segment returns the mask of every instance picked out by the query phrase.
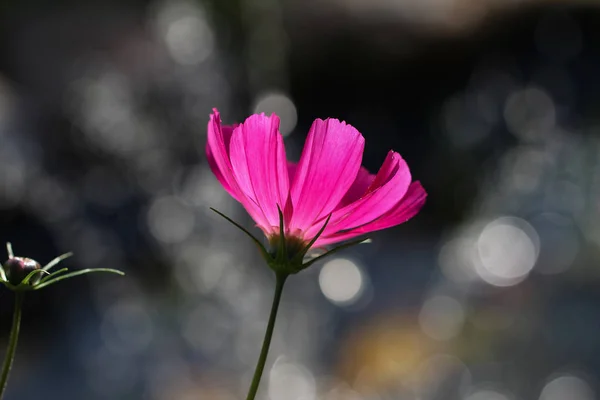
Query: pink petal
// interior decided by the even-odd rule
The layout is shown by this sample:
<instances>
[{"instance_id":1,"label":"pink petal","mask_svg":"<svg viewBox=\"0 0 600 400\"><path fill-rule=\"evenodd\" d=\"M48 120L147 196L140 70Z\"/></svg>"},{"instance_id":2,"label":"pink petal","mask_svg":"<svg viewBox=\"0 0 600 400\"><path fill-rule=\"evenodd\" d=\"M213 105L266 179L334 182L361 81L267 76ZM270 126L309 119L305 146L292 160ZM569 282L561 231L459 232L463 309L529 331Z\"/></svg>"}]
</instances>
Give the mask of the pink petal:
<instances>
[{"instance_id":1,"label":"pink petal","mask_svg":"<svg viewBox=\"0 0 600 400\"><path fill-rule=\"evenodd\" d=\"M254 200L248 198L241 190L234 174L229 154L231 138L235 127L221 126L220 114L217 109L213 109L208 126L208 133L206 150L208 163L211 169L224 188L231 196L242 204L256 223L265 231L268 225L263 213Z\"/></svg>"},{"instance_id":2,"label":"pink petal","mask_svg":"<svg viewBox=\"0 0 600 400\"><path fill-rule=\"evenodd\" d=\"M218 112L215 108L215 114L211 114L208 126L208 139L206 143L206 158L213 173L226 191L235 199L239 201L238 195L232 187L237 187L233 175L229 158L229 142L234 129L230 126L221 126Z\"/></svg>"},{"instance_id":3,"label":"pink petal","mask_svg":"<svg viewBox=\"0 0 600 400\"><path fill-rule=\"evenodd\" d=\"M409 187L411 180L411 176L410 171L406 163L398 153L390 151L378 173L370 186L362 197L354 202L342 208L335 210L329 223L324 235L329 235L342 230L348 230L361 226L378 218L393 208L405 195ZM311 236L317 233L319 223L306 234Z\"/></svg>"},{"instance_id":4,"label":"pink petal","mask_svg":"<svg viewBox=\"0 0 600 400\"><path fill-rule=\"evenodd\" d=\"M404 223L416 215L424 205L426 200L427 194L423 187L419 181L415 181L410 186L404 198L390 211L378 219L358 229L364 233L380 230L395 226Z\"/></svg>"},{"instance_id":5,"label":"pink petal","mask_svg":"<svg viewBox=\"0 0 600 400\"><path fill-rule=\"evenodd\" d=\"M289 190L289 182L286 157L283 139L278 130L279 126L279 118L274 114L270 117L261 114L251 116L242 124L235 128L231 140L230 158L235 176L242 193L260 207L264 216L266 227L262 222L256 221L268 231L277 232L279 224L278 206L283 210L286 206Z\"/></svg>"},{"instance_id":6,"label":"pink petal","mask_svg":"<svg viewBox=\"0 0 600 400\"><path fill-rule=\"evenodd\" d=\"M379 218L353 230L319 238L313 247L318 247L340 242L354 238L363 235L367 233L392 227L404 223L416 215L424 205L427 195L420 182L416 181L410 185L404 197L389 211Z\"/></svg>"},{"instance_id":7,"label":"pink petal","mask_svg":"<svg viewBox=\"0 0 600 400\"><path fill-rule=\"evenodd\" d=\"M236 186L232 171L231 164L229 160L229 145L233 129L231 126L221 126L220 115L217 109L213 109L214 113L210 117L207 130L208 134L206 149L206 155L208 163L212 171L225 190L235 199L239 201L238 195L231 185Z\"/></svg>"},{"instance_id":8,"label":"pink petal","mask_svg":"<svg viewBox=\"0 0 600 400\"><path fill-rule=\"evenodd\" d=\"M316 119L309 132L301 157L296 170L290 193L293 206L293 213L289 227L291 231L308 229L314 222L330 214L345 196L355 180L359 171L364 147L364 137L352 126L334 119L321 120Z\"/></svg>"},{"instance_id":9,"label":"pink petal","mask_svg":"<svg viewBox=\"0 0 600 400\"><path fill-rule=\"evenodd\" d=\"M288 161L287 163L289 180L291 183L294 180L297 169L297 164L293 162Z\"/></svg>"},{"instance_id":10,"label":"pink petal","mask_svg":"<svg viewBox=\"0 0 600 400\"><path fill-rule=\"evenodd\" d=\"M375 175L371 174L365 167L361 167L355 180L350 188L343 198L340 203L336 208L341 208L352 203L356 201L366 194L367 191L375 179Z\"/></svg>"},{"instance_id":11,"label":"pink petal","mask_svg":"<svg viewBox=\"0 0 600 400\"><path fill-rule=\"evenodd\" d=\"M295 234L296 236L297 232L291 232L289 228L290 223L293 213L293 205L291 200L291 196L288 195L287 202L283 211L284 213L284 225L286 228L286 234ZM297 169L297 164L293 162L288 161L287 164L289 182L293 182Z\"/></svg>"}]
</instances>

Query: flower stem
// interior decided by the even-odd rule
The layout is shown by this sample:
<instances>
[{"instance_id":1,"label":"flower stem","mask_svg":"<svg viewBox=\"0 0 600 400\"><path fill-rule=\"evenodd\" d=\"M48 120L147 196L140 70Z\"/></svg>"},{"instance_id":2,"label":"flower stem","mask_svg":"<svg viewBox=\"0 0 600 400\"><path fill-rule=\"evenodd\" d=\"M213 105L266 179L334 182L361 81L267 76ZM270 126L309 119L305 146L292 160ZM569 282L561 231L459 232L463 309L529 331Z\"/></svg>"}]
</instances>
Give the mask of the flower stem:
<instances>
[{"instance_id":1,"label":"flower stem","mask_svg":"<svg viewBox=\"0 0 600 400\"><path fill-rule=\"evenodd\" d=\"M24 292L20 291L15 291L15 301L12 325L8 346L2 370L0 381L0 400L3 396L7 385L8 378L14 358L17 345L20 327L23 300L24 298Z\"/></svg>"},{"instance_id":2,"label":"flower stem","mask_svg":"<svg viewBox=\"0 0 600 400\"><path fill-rule=\"evenodd\" d=\"M254 400L258 390L268 354L279 306L285 282L288 276L287 274L276 273L276 286L272 305L269 319L260 355L258 360L253 378L246 400Z\"/></svg>"}]
</instances>

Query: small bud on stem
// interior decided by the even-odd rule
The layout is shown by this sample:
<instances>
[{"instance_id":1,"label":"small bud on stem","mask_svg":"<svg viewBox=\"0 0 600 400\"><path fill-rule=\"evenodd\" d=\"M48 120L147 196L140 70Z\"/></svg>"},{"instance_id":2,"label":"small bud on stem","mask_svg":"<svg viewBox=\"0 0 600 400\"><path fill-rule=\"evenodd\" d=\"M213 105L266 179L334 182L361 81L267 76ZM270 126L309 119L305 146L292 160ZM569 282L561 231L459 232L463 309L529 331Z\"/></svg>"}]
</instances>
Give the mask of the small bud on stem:
<instances>
[{"instance_id":1,"label":"small bud on stem","mask_svg":"<svg viewBox=\"0 0 600 400\"><path fill-rule=\"evenodd\" d=\"M4 264L4 268L7 280L13 285L17 286L22 282L25 277L33 271L41 269L41 265L33 259L20 257L11 257ZM41 274L36 274L28 283L32 285L38 283L42 276Z\"/></svg>"}]
</instances>

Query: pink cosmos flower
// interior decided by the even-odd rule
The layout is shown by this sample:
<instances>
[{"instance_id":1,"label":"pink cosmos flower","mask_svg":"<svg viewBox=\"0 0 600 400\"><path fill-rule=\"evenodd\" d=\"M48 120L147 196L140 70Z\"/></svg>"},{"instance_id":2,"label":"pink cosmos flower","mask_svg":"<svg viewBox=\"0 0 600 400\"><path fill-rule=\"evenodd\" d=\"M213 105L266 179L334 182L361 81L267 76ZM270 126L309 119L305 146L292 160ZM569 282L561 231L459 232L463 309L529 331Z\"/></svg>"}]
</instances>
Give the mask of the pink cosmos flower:
<instances>
[{"instance_id":1,"label":"pink cosmos flower","mask_svg":"<svg viewBox=\"0 0 600 400\"><path fill-rule=\"evenodd\" d=\"M336 119L316 119L310 128L300 160L297 164L287 160L282 136L279 132L279 118L274 114L268 117L263 114L249 116L244 123L234 126L222 126L219 113L215 108L208 124L207 158L213 172L228 193L240 202L272 243L277 243L280 236L280 209L283 213L285 240L307 245L325 227L311 247L319 247L343 241L406 222L420 210L426 200L426 192L418 181L413 182L408 165L397 152L390 151L378 173L374 176L361 166L365 140L355 128Z\"/></svg>"}]
</instances>

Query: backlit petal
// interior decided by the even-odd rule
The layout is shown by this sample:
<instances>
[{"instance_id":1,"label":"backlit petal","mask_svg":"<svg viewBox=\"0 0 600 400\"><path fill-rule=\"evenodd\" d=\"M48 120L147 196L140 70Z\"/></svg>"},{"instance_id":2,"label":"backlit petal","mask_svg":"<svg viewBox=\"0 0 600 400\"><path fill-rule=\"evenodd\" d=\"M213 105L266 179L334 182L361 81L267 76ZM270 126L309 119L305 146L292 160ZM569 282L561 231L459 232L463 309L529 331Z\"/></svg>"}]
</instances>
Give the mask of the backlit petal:
<instances>
[{"instance_id":1,"label":"backlit petal","mask_svg":"<svg viewBox=\"0 0 600 400\"><path fill-rule=\"evenodd\" d=\"M230 126L221 126L220 117L218 111L214 108L214 114L211 114L208 126L208 138L206 146L206 155L208 163L212 171L227 192L235 199L239 201L238 194L234 188L236 187L229 158L229 145L233 128Z\"/></svg>"},{"instance_id":2,"label":"backlit petal","mask_svg":"<svg viewBox=\"0 0 600 400\"><path fill-rule=\"evenodd\" d=\"M358 229L364 233L367 233L373 231L380 230L395 226L404 223L416 215L424 205L426 200L427 194L419 181L415 181L410 186L404 198L390 211L378 219Z\"/></svg>"},{"instance_id":3,"label":"backlit petal","mask_svg":"<svg viewBox=\"0 0 600 400\"><path fill-rule=\"evenodd\" d=\"M346 194L337 207L338 209L343 207L354 202L364 196L371 185L375 179L375 175L371 174L365 167L361 167L355 180Z\"/></svg>"},{"instance_id":4,"label":"backlit petal","mask_svg":"<svg viewBox=\"0 0 600 400\"><path fill-rule=\"evenodd\" d=\"M348 240L372 232L392 227L406 222L418 213L425 203L427 194L419 181L415 181L410 186L407 191L405 196L389 211L377 219L350 231L338 233L328 236L324 236L319 239L313 247L319 247Z\"/></svg>"},{"instance_id":5,"label":"backlit petal","mask_svg":"<svg viewBox=\"0 0 600 400\"><path fill-rule=\"evenodd\" d=\"M213 114L210 115L207 131L207 135L206 154L209 165L212 171L228 193L237 200L239 201L237 192L233 188L235 184L230 161L229 160L229 144L231 137L232 131L231 127L221 126L220 114L217 109L213 109Z\"/></svg>"},{"instance_id":6,"label":"backlit petal","mask_svg":"<svg viewBox=\"0 0 600 400\"><path fill-rule=\"evenodd\" d=\"M410 171L406 163L398 153L390 151L378 173L366 192L361 198L346 206L336 210L333 214L329 224L323 235L329 235L342 230L347 230L361 226L378 218L393 208L405 195L409 187L411 180L411 176ZM315 234L317 228L315 225L307 234L311 236Z\"/></svg>"},{"instance_id":7,"label":"backlit petal","mask_svg":"<svg viewBox=\"0 0 600 400\"><path fill-rule=\"evenodd\" d=\"M269 117L262 114L251 116L242 124L235 128L231 140L230 157L235 177L243 194L255 202L261 209L268 228L273 228L276 233L279 223L278 205L283 211L287 201L289 190L289 182L285 150L282 137L279 131L279 118L274 114Z\"/></svg>"},{"instance_id":8,"label":"backlit petal","mask_svg":"<svg viewBox=\"0 0 600 400\"><path fill-rule=\"evenodd\" d=\"M364 137L352 126L334 119L321 120L316 119L310 130L299 162L295 174L290 193L293 206L293 213L290 224L290 230L306 230L316 221L329 215L336 207L344 197L356 179L361 163L364 146Z\"/></svg>"}]
</instances>

